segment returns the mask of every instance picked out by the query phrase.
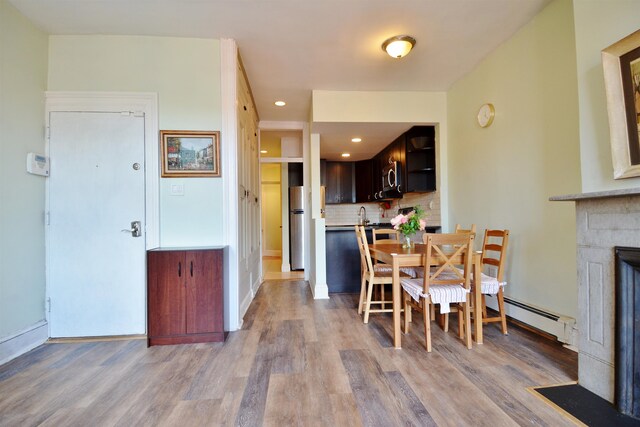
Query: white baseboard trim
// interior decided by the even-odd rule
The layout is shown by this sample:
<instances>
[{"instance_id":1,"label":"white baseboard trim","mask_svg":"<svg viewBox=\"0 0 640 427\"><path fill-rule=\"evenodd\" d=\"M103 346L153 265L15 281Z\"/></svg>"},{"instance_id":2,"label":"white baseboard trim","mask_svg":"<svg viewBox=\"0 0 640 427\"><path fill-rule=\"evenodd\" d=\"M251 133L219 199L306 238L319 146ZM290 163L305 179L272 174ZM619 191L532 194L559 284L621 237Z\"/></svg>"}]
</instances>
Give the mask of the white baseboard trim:
<instances>
[{"instance_id":1,"label":"white baseboard trim","mask_svg":"<svg viewBox=\"0 0 640 427\"><path fill-rule=\"evenodd\" d=\"M240 329L243 322L244 315L245 315L252 301L254 296L253 292L248 292L243 299L240 305L238 329Z\"/></svg>"},{"instance_id":2,"label":"white baseboard trim","mask_svg":"<svg viewBox=\"0 0 640 427\"><path fill-rule=\"evenodd\" d=\"M249 301L249 305L257 293L263 281L263 278L261 274L254 282L252 285L251 290L252 288L252 297L250 303Z\"/></svg>"},{"instance_id":3,"label":"white baseboard trim","mask_svg":"<svg viewBox=\"0 0 640 427\"><path fill-rule=\"evenodd\" d=\"M289 263L283 263L281 267L281 272L289 272L291 271Z\"/></svg>"},{"instance_id":4,"label":"white baseboard trim","mask_svg":"<svg viewBox=\"0 0 640 427\"><path fill-rule=\"evenodd\" d=\"M47 321L42 321L37 323L16 334L0 339L0 365L4 364L17 357L37 347L47 341L49 337Z\"/></svg>"},{"instance_id":5,"label":"white baseboard trim","mask_svg":"<svg viewBox=\"0 0 640 427\"><path fill-rule=\"evenodd\" d=\"M313 285L312 286L310 282L310 286L314 299L329 299L328 288L327 283L321 284L315 283L317 284Z\"/></svg>"}]
</instances>

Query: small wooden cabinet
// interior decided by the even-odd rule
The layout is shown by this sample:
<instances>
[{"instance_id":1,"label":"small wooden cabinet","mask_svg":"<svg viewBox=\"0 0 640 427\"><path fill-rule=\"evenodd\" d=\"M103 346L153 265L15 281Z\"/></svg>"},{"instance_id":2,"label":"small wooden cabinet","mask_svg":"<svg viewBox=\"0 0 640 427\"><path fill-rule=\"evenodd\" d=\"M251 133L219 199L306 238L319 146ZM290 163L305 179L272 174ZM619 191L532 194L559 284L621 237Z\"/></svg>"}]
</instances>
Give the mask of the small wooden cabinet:
<instances>
[{"instance_id":1,"label":"small wooden cabinet","mask_svg":"<svg viewBox=\"0 0 640 427\"><path fill-rule=\"evenodd\" d=\"M156 345L224 341L223 280L224 247L215 248L163 249L163 248L147 251L147 272L148 292L147 296L148 314L148 346Z\"/></svg>"}]
</instances>

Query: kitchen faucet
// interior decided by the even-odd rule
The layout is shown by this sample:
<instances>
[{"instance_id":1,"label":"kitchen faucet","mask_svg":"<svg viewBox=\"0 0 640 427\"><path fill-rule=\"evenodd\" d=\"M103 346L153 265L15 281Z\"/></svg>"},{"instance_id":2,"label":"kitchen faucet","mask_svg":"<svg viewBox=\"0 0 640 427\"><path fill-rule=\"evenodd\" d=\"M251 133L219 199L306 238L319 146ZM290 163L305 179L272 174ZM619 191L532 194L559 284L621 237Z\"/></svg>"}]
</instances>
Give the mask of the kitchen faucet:
<instances>
[{"instance_id":1,"label":"kitchen faucet","mask_svg":"<svg viewBox=\"0 0 640 427\"><path fill-rule=\"evenodd\" d=\"M358 216L360 217L360 224L363 225L368 225L366 224L370 221L367 218L366 212L366 208L363 206L361 206L359 210Z\"/></svg>"}]
</instances>

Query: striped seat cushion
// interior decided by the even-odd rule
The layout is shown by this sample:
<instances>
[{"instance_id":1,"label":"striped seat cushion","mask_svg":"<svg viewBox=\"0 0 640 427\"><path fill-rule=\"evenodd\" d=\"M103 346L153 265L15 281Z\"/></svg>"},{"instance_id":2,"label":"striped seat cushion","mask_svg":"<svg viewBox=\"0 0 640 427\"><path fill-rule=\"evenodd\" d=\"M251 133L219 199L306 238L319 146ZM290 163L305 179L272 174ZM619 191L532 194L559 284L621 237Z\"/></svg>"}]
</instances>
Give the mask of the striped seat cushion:
<instances>
[{"instance_id":1,"label":"striped seat cushion","mask_svg":"<svg viewBox=\"0 0 640 427\"><path fill-rule=\"evenodd\" d=\"M436 304L440 304L440 313L450 313L450 303L461 303L466 302L469 291L462 286L457 284L451 285L431 285L428 294L423 293L423 279L407 279L401 279L401 284L403 288L414 300L419 301L420 298L430 297L432 303Z\"/></svg>"},{"instance_id":2,"label":"striped seat cushion","mask_svg":"<svg viewBox=\"0 0 640 427\"><path fill-rule=\"evenodd\" d=\"M392 267L387 264L375 264L374 267L374 272L379 273L387 273L391 274L392 270ZM402 267L401 266L400 271L413 278L416 277L414 268L412 267Z\"/></svg>"},{"instance_id":3,"label":"striped seat cushion","mask_svg":"<svg viewBox=\"0 0 640 427\"><path fill-rule=\"evenodd\" d=\"M501 287L506 286L507 282L500 282L494 277L488 275L482 272L481 277L481 294L494 295L498 293ZM419 278L424 278L424 267L415 267L414 269L415 275L412 277ZM457 269L462 273L463 269Z\"/></svg>"},{"instance_id":4,"label":"striped seat cushion","mask_svg":"<svg viewBox=\"0 0 640 427\"><path fill-rule=\"evenodd\" d=\"M507 282L499 282L498 279L482 273L481 276L481 293L483 294L494 295L498 293L501 287L505 286Z\"/></svg>"}]
</instances>

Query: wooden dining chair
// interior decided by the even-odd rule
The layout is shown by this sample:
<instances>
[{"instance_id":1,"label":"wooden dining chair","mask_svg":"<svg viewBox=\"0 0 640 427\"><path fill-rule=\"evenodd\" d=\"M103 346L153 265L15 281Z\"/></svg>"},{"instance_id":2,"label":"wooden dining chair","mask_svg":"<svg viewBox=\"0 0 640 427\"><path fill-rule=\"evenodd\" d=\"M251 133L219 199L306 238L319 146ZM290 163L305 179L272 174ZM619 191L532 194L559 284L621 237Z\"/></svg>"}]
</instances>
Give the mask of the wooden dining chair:
<instances>
[{"instance_id":1,"label":"wooden dining chair","mask_svg":"<svg viewBox=\"0 0 640 427\"><path fill-rule=\"evenodd\" d=\"M411 320L411 309L416 308L423 313L425 340L425 345L428 352L432 350L431 340L430 309L432 305L439 304L441 313L448 313L452 304L458 307L458 313L461 318L460 336L464 338L467 348L471 348L470 299L472 264L472 256L474 235L470 233L453 233L449 234L425 234L425 259L423 267L425 273L423 278L410 279L406 278L401 279L401 285L403 290L404 320L404 332L409 334L409 324ZM462 261L455 260L460 257Z\"/></svg>"},{"instance_id":2,"label":"wooden dining chair","mask_svg":"<svg viewBox=\"0 0 640 427\"><path fill-rule=\"evenodd\" d=\"M508 334L504 302L503 288L507 284L504 280L504 274L506 254L509 238L509 230L490 230L485 230L482 248L482 262L483 270L493 270L493 274L486 274L482 272L481 277L482 309L482 323L501 322L501 330L504 335ZM498 305L498 316L488 317L486 308L485 295L496 296Z\"/></svg>"},{"instance_id":3,"label":"wooden dining chair","mask_svg":"<svg viewBox=\"0 0 640 427\"><path fill-rule=\"evenodd\" d=\"M362 272L360 297L358 307L358 314L364 313L364 323L368 323L370 313L388 312L392 312L393 308L386 308L386 304L391 302L380 299L381 300L372 300L375 285L382 286L392 283L392 269L375 269L372 260L368 244L365 228L356 224L355 229L361 257L361 264ZM400 278L410 277L404 273L400 272ZM371 304L380 308L371 308Z\"/></svg>"},{"instance_id":4,"label":"wooden dining chair","mask_svg":"<svg viewBox=\"0 0 640 427\"><path fill-rule=\"evenodd\" d=\"M399 232L394 229L372 229L373 244L398 243L399 241ZM373 259L374 266L374 270L378 272L392 272L392 267L376 259ZM387 301L386 298L385 285L381 285L379 288L379 296L382 308L385 308L386 304L392 303L392 301Z\"/></svg>"},{"instance_id":5,"label":"wooden dining chair","mask_svg":"<svg viewBox=\"0 0 640 427\"><path fill-rule=\"evenodd\" d=\"M456 224L454 233L473 233L475 236L476 230L476 224L471 224L471 227L468 229L463 229L461 225L462 224Z\"/></svg>"},{"instance_id":6,"label":"wooden dining chair","mask_svg":"<svg viewBox=\"0 0 640 427\"><path fill-rule=\"evenodd\" d=\"M379 243L384 243L388 241L395 241L391 243L396 243L399 239L399 231L394 229L372 229L373 241L374 244Z\"/></svg>"},{"instance_id":7,"label":"wooden dining chair","mask_svg":"<svg viewBox=\"0 0 640 427\"><path fill-rule=\"evenodd\" d=\"M386 243L398 243L399 239L399 232L394 229L373 229L372 231L373 243L385 244ZM374 268L378 271L391 271L391 267L375 259L374 260Z\"/></svg>"}]
</instances>

